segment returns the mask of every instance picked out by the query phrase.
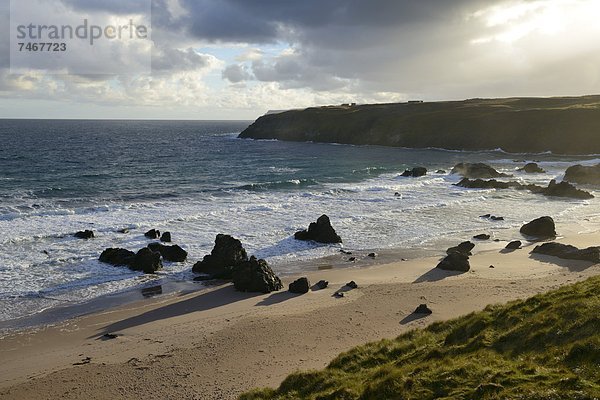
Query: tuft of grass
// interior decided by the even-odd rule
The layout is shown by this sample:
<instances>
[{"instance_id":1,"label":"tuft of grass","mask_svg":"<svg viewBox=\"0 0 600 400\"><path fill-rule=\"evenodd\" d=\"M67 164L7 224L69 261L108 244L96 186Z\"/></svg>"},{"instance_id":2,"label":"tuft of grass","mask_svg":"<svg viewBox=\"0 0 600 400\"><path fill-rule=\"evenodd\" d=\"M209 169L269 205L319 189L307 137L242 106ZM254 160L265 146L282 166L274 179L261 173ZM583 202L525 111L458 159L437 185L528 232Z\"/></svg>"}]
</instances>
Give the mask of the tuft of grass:
<instances>
[{"instance_id":1,"label":"tuft of grass","mask_svg":"<svg viewBox=\"0 0 600 400\"><path fill-rule=\"evenodd\" d=\"M411 331L393 340L385 340L360 346L338 356L324 370L294 373L286 378L278 389L257 389L240 396L240 400L293 399L328 400L420 399L558 399L591 400L600 398L600 276L525 300L499 305L489 306L482 311L444 322L435 323L424 329Z\"/></svg>"}]
</instances>

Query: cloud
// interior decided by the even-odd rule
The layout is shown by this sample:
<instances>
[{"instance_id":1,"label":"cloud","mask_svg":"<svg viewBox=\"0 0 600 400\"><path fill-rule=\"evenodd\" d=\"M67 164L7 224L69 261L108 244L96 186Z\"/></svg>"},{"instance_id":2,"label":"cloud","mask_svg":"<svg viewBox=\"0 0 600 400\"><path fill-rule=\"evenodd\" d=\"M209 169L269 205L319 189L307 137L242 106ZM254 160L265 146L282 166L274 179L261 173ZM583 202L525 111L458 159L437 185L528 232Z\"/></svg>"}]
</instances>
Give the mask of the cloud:
<instances>
[{"instance_id":1,"label":"cloud","mask_svg":"<svg viewBox=\"0 0 600 400\"><path fill-rule=\"evenodd\" d=\"M232 83L238 83L252 79L253 75L249 73L244 65L237 64L233 64L226 67L222 72L222 78L227 80Z\"/></svg>"}]
</instances>

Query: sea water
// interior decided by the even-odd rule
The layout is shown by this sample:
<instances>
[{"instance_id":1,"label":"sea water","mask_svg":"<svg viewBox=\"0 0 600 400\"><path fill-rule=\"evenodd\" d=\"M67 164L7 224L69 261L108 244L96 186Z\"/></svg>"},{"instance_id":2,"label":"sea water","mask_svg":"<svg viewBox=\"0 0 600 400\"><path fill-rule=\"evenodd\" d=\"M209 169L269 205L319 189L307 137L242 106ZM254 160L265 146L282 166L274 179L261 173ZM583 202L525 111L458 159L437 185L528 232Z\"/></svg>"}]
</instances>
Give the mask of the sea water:
<instances>
[{"instance_id":1,"label":"sea water","mask_svg":"<svg viewBox=\"0 0 600 400\"><path fill-rule=\"evenodd\" d=\"M49 309L86 302L103 296L171 281L191 281L191 266L211 250L217 233L230 234L241 240L249 253L266 259L278 275L295 274L315 266L309 261L339 253L340 246L354 251L431 248L442 239L450 243L470 238L475 233L509 230L542 215L551 215L559 222L590 221L590 230L600 214L600 200L551 199L520 190L471 190L453 186L461 177L447 174L457 162L486 162L503 172L514 174L513 181L546 185L550 179L561 179L566 168L574 163L593 164L600 162L596 156L510 155L497 151L463 152L432 149L417 150L371 146L243 140L236 137L250 122L172 121L81 121L1 120L0 131L0 321L9 322ZM151 242L142 234L152 228L171 232L174 241L190 253L186 263L165 263L165 268L157 276L150 276L98 262L98 256L106 247L120 247L136 251ZM323 214L328 214L344 245L321 246L292 239L295 231L305 228ZM524 174L515 169L534 159L548 172L541 174ZM423 165L431 172L423 178L405 178L399 176L405 169ZM73 233L87 229L94 230L96 238L89 240L75 239ZM489 213L505 217L504 221L492 223L478 216ZM117 232L128 228L128 234Z\"/></svg>"}]
</instances>

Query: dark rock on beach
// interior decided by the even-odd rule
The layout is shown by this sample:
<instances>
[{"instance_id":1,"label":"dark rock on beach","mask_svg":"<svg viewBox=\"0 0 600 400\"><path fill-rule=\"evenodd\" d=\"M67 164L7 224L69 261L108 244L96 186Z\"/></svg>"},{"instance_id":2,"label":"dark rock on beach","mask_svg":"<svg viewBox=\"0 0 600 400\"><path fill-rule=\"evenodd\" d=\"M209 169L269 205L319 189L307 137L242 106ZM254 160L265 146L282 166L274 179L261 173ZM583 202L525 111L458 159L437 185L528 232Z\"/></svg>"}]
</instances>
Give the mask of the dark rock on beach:
<instances>
[{"instance_id":1,"label":"dark rock on beach","mask_svg":"<svg viewBox=\"0 0 600 400\"><path fill-rule=\"evenodd\" d=\"M469 241L465 241L456 246L447 249L446 253L449 255L454 253L458 253L463 254L469 256L473 254L471 252L475 246L475 244Z\"/></svg>"},{"instance_id":2,"label":"dark rock on beach","mask_svg":"<svg viewBox=\"0 0 600 400\"><path fill-rule=\"evenodd\" d=\"M144 234L144 236L150 239L159 239L160 235L160 231L153 229L151 229Z\"/></svg>"},{"instance_id":3,"label":"dark rock on beach","mask_svg":"<svg viewBox=\"0 0 600 400\"><path fill-rule=\"evenodd\" d=\"M106 263L114 265L121 265L126 266L130 265L132 261L135 256L134 252L125 249L119 248L108 248L102 252L99 258L100 262Z\"/></svg>"},{"instance_id":4,"label":"dark rock on beach","mask_svg":"<svg viewBox=\"0 0 600 400\"><path fill-rule=\"evenodd\" d=\"M545 173L546 171L541 168L537 163L527 163L525 166L517 170L527 173Z\"/></svg>"},{"instance_id":5,"label":"dark rock on beach","mask_svg":"<svg viewBox=\"0 0 600 400\"><path fill-rule=\"evenodd\" d=\"M473 236L473 239L480 240L489 240L491 236L488 234L481 234Z\"/></svg>"},{"instance_id":6,"label":"dark rock on beach","mask_svg":"<svg viewBox=\"0 0 600 400\"><path fill-rule=\"evenodd\" d=\"M310 288L310 283L307 277L302 277L293 282L289 284L289 292L297 294L303 294L308 293L308 292Z\"/></svg>"},{"instance_id":7,"label":"dark rock on beach","mask_svg":"<svg viewBox=\"0 0 600 400\"><path fill-rule=\"evenodd\" d=\"M216 236L215 245L210 255L204 256L203 260L196 263L193 267L193 272L197 273L206 274L219 279L231 279L235 267L248 261L248 257L246 251L243 247L241 242L229 235L220 234Z\"/></svg>"},{"instance_id":8,"label":"dark rock on beach","mask_svg":"<svg viewBox=\"0 0 600 400\"><path fill-rule=\"evenodd\" d=\"M546 243L535 247L532 251L532 253L553 256L563 259L587 261L595 263L600 263L600 246L591 247L584 249L579 249L575 246L562 244L554 242Z\"/></svg>"},{"instance_id":9,"label":"dark rock on beach","mask_svg":"<svg viewBox=\"0 0 600 400\"><path fill-rule=\"evenodd\" d=\"M457 174L461 175L466 178L480 178L485 179L501 177L506 177L511 176L506 174L500 173L492 167L486 164L480 163L459 163L451 170L451 174Z\"/></svg>"},{"instance_id":10,"label":"dark rock on beach","mask_svg":"<svg viewBox=\"0 0 600 400\"><path fill-rule=\"evenodd\" d=\"M152 243L146 246L152 250L152 251L160 253L164 260L168 261L177 262L182 262L186 260L188 253L179 246L178 245L168 246L164 245L160 243Z\"/></svg>"},{"instance_id":11,"label":"dark rock on beach","mask_svg":"<svg viewBox=\"0 0 600 400\"><path fill-rule=\"evenodd\" d=\"M323 280L321 280L315 284L315 288L319 290L322 290L328 287L329 283L330 282Z\"/></svg>"},{"instance_id":12,"label":"dark rock on beach","mask_svg":"<svg viewBox=\"0 0 600 400\"><path fill-rule=\"evenodd\" d=\"M432 314L432 311L426 304L422 304L418 306L413 313L414 314L423 314L428 315Z\"/></svg>"},{"instance_id":13,"label":"dark rock on beach","mask_svg":"<svg viewBox=\"0 0 600 400\"><path fill-rule=\"evenodd\" d=\"M522 242L518 240L516 241L512 241L506 245L505 249L510 250L516 250L521 248L522 244Z\"/></svg>"},{"instance_id":14,"label":"dark rock on beach","mask_svg":"<svg viewBox=\"0 0 600 400\"><path fill-rule=\"evenodd\" d=\"M143 248L138 251L133 259L129 265L130 268L135 271L142 271L147 274L152 274L159 270L163 268L160 253L155 252L148 248Z\"/></svg>"},{"instance_id":15,"label":"dark rock on beach","mask_svg":"<svg viewBox=\"0 0 600 400\"><path fill-rule=\"evenodd\" d=\"M172 241L171 233L169 232L165 232L161 235L160 240L162 242L168 243Z\"/></svg>"},{"instance_id":16,"label":"dark rock on beach","mask_svg":"<svg viewBox=\"0 0 600 400\"><path fill-rule=\"evenodd\" d=\"M427 173L427 169L423 167L414 167L416 168L404 170L406 171L400 175L403 177L418 177L425 176Z\"/></svg>"},{"instance_id":17,"label":"dark rock on beach","mask_svg":"<svg viewBox=\"0 0 600 400\"><path fill-rule=\"evenodd\" d=\"M310 223L308 230L298 231L294 236L296 240L313 241L321 243L340 243L343 241L331 225L329 217L325 214L318 218L317 223Z\"/></svg>"},{"instance_id":18,"label":"dark rock on beach","mask_svg":"<svg viewBox=\"0 0 600 400\"><path fill-rule=\"evenodd\" d=\"M273 291L277 291L283 288L281 281L274 273L265 260L259 260L252 256L249 260L243 261L234 268L232 275L233 282L236 290L243 292L252 292L269 293Z\"/></svg>"},{"instance_id":19,"label":"dark rock on beach","mask_svg":"<svg viewBox=\"0 0 600 400\"><path fill-rule=\"evenodd\" d=\"M358 286L355 281L352 281L348 282L345 286L351 289L357 289L358 287Z\"/></svg>"},{"instance_id":20,"label":"dark rock on beach","mask_svg":"<svg viewBox=\"0 0 600 400\"><path fill-rule=\"evenodd\" d=\"M550 238L556 236L555 225L554 221L550 216L545 216L534 220L524 225L520 228L520 232L524 235L530 236L538 238Z\"/></svg>"},{"instance_id":21,"label":"dark rock on beach","mask_svg":"<svg viewBox=\"0 0 600 400\"><path fill-rule=\"evenodd\" d=\"M564 180L580 184L600 185L600 164L593 166L589 166L575 165L570 167L566 170Z\"/></svg>"},{"instance_id":22,"label":"dark rock on beach","mask_svg":"<svg viewBox=\"0 0 600 400\"><path fill-rule=\"evenodd\" d=\"M373 252L371 253L370 254L369 252L368 257L372 258L376 258L378 255L377 253Z\"/></svg>"},{"instance_id":23,"label":"dark rock on beach","mask_svg":"<svg viewBox=\"0 0 600 400\"><path fill-rule=\"evenodd\" d=\"M447 256L438 264L436 268L448 271L468 272L470 269L469 257L467 254L460 252L452 252Z\"/></svg>"},{"instance_id":24,"label":"dark rock on beach","mask_svg":"<svg viewBox=\"0 0 600 400\"><path fill-rule=\"evenodd\" d=\"M436 173L439 174L446 174L447 172L447 171L440 169L441 170L437 170Z\"/></svg>"},{"instance_id":25,"label":"dark rock on beach","mask_svg":"<svg viewBox=\"0 0 600 400\"><path fill-rule=\"evenodd\" d=\"M74 234L75 239L76 238L83 239L89 239L94 238L94 232L90 230L86 230L84 231L80 231Z\"/></svg>"}]
</instances>

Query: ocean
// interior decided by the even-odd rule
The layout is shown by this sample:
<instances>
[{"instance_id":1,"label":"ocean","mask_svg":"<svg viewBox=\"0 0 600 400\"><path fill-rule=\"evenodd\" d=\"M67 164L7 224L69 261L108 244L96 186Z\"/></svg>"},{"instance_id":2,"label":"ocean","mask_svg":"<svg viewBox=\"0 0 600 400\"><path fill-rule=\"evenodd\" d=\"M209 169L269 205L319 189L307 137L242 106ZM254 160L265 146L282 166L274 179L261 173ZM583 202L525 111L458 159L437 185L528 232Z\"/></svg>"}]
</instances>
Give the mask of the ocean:
<instances>
[{"instance_id":1,"label":"ocean","mask_svg":"<svg viewBox=\"0 0 600 400\"><path fill-rule=\"evenodd\" d=\"M236 138L250 121L120 121L0 120L0 320L2 326L18 325L18 321L47 310L76 305L140 288L173 282L191 282L191 266L211 250L217 233L230 234L241 240L249 253L266 259L278 275L289 275L312 269L326 256L340 255L340 247L354 251L432 250L470 238L474 233L491 232L496 238L541 215L552 215L558 223L580 221L583 229L595 230L600 220L600 200L550 199L523 191L470 190L453 186L461 177L435 172L442 169L448 172L457 162L485 162L525 183L547 184L550 179L560 179L568 166L576 163L597 164L598 156L563 157L550 154L512 155L500 151L464 152L433 149L419 150L366 146L245 140ZM106 247L121 247L136 251L151 242L142 234L152 228L172 232L174 242L190 252L187 263L167 263L157 276L149 276L98 262L98 256ZM344 241L343 245L320 246L292 239L293 234L323 214L329 214L333 225ZM403 178L398 175L412 166L426 166L431 173L421 178ZM533 159L548 172L530 175L515 170ZM88 241L73 238L75 231L92 229L97 237ZM478 216L489 213L506 218L493 223ZM127 227L128 234L117 233Z\"/></svg>"}]
</instances>

